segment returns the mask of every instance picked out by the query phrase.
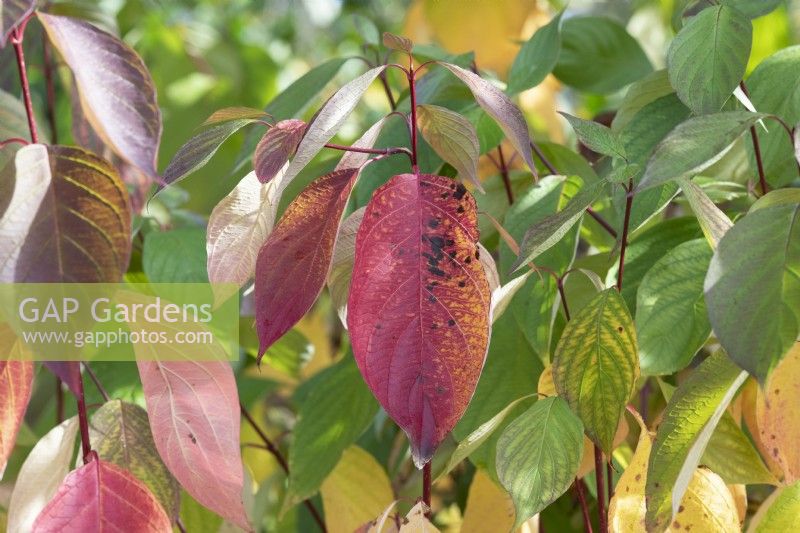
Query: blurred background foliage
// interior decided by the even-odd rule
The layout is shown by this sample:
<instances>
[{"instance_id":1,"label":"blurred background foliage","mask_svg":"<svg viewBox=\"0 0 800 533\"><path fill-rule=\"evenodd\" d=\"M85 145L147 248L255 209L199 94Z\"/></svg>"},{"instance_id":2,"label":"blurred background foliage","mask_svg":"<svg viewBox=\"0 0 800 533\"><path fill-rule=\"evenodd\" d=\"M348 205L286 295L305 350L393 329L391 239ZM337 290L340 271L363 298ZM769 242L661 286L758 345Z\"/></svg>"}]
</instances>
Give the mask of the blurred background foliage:
<instances>
[{"instance_id":1,"label":"blurred background foliage","mask_svg":"<svg viewBox=\"0 0 800 533\"><path fill-rule=\"evenodd\" d=\"M141 54L155 81L164 124L159 163L160 170L213 111L230 106L265 107L286 87L316 66L337 57L363 57L370 62L378 60L376 48L365 43L378 42L382 30L410 36L425 57L473 52L476 65L486 74L504 81L521 44L568 3L560 0L194 0L73 0L50 2L49 11L81 17L121 37ZM319 371L353 374L340 362L348 349L329 298L323 297L311 313L267 353L266 364L257 370L251 358L238 369L240 396L255 418L265 422L268 433L286 448L299 408L321 383ZM247 134L229 138L210 163L189 178L143 206L143 215L162 229L186 226L195 228L185 239L185 251L173 250L178 264L205 265L205 220L213 207L249 169L237 164L246 153ZM639 43L648 62L632 79L664 66L665 52L686 8L697 0L570 0L568 16L593 15L615 19ZM575 147L574 137L556 109L591 118L617 107L625 90L596 91L568 87L550 74L542 83L518 96L535 138ZM296 506L282 516L279 512L284 477L271 456L261 449L244 446L247 472L257 488L250 506L257 509L267 531L310 531L314 528L304 507ZM419 491L419 473L410 466L404 437L380 413L357 442L386 466L397 496L413 502ZM748 72L773 52L800 41L800 0L786 0L778 9L754 21L753 49ZM53 425L57 406L52 394L54 381L46 375L33 400L26 425L8 468L7 479L12 479L33 443ZM437 524L445 531L457 531L475 468L466 464L453 477L437 482ZM98 363L91 365L110 395L143 404L135 364ZM349 143L390 109L384 91L376 82L338 136L338 142ZM41 66L42 42L39 24L30 25L26 46L36 109L43 113L46 97ZM60 68L56 86L56 131L48 134L64 145L72 141L68 70ZM344 63L298 116L307 120L337 88L365 70L364 61L352 60ZM547 509L542 518L549 531L565 531L577 526L580 520L567 497ZM490 204L507 202L494 165L483 160L481 168L490 195L477 198L482 209L491 211ZM495 485L481 481L484 519L503 521L506 501ZM510 320L507 327L498 322L491 346L515 352L528 344ZM217 530L219 521L186 496L181 516L203 531ZM11 94L19 94L18 79L10 48L0 51L0 88ZM243 351L253 356L258 348L251 319L244 310L240 329ZM298 187L332 166L339 154L327 154L298 179ZM529 380L519 386L533 390L542 367L533 354L527 360L534 368L519 370ZM142 237L138 237L129 277L142 276ZM247 425L242 425L242 443L258 442L258 435ZM394 95L401 96L406 86L389 72ZM444 98L466 98L465 89L456 85ZM613 244L588 235L600 251L608 251ZM528 186L531 176L518 172L514 186ZM101 396L89 386L89 404L102 404ZM582 298L578 285L587 281L571 281L576 299ZM0 487L0 505L7 496L7 484ZM75 408L69 400L64 406L68 417ZM48 121L41 117L39 123L46 132ZM364 192L358 192L358 202L365 203Z\"/></svg>"}]
</instances>

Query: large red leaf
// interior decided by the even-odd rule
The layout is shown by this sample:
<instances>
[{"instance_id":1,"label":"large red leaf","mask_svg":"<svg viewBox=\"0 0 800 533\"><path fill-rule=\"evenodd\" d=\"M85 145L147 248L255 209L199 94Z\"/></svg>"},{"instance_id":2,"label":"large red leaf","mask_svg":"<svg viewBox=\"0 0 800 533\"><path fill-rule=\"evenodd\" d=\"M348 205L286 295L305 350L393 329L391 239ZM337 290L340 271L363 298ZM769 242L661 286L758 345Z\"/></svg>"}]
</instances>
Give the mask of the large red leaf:
<instances>
[{"instance_id":1,"label":"large red leaf","mask_svg":"<svg viewBox=\"0 0 800 533\"><path fill-rule=\"evenodd\" d=\"M53 498L41 512L34 523L33 533L57 532L62 533L74 533L113 531L123 531L127 533L148 532L171 532L170 521L162 507L144 484L128 472L112 464L95 458L87 464L72 472L66 477Z\"/></svg>"},{"instance_id":2,"label":"large red leaf","mask_svg":"<svg viewBox=\"0 0 800 533\"><path fill-rule=\"evenodd\" d=\"M266 183L273 179L294 153L303 136L306 126L304 120L290 119L279 122L266 133L259 142L254 152L254 168L259 181Z\"/></svg>"},{"instance_id":3,"label":"large red leaf","mask_svg":"<svg viewBox=\"0 0 800 533\"><path fill-rule=\"evenodd\" d=\"M240 410L235 380L230 364L224 361L197 362L193 361L165 362L140 359L137 363L144 391L152 434L159 454L169 470L192 497L205 506L246 530L251 530L242 502L243 472L239 443L240 429Z\"/></svg>"},{"instance_id":4,"label":"large red leaf","mask_svg":"<svg viewBox=\"0 0 800 533\"><path fill-rule=\"evenodd\" d=\"M17 434L22 422L31 394L34 371L34 364L29 361L0 361L0 480L5 469L8 458L14 447Z\"/></svg>"},{"instance_id":5,"label":"large red leaf","mask_svg":"<svg viewBox=\"0 0 800 533\"><path fill-rule=\"evenodd\" d=\"M259 357L309 310L323 288L331 263L333 251L342 217L351 190L360 170L349 168L335 171L319 178L306 187L290 205L274 230L260 250L256 265L255 284L256 323L260 344Z\"/></svg>"},{"instance_id":6,"label":"large red leaf","mask_svg":"<svg viewBox=\"0 0 800 533\"><path fill-rule=\"evenodd\" d=\"M461 184L440 176L403 174L396 176L376 191L368 206L356 238L355 262L349 298L347 319L356 361L369 386L387 412L409 436L415 461L419 467L429 461L438 445L461 417L473 395L485 358L489 337L490 291L477 248L478 234L475 201Z\"/></svg>"}]
</instances>

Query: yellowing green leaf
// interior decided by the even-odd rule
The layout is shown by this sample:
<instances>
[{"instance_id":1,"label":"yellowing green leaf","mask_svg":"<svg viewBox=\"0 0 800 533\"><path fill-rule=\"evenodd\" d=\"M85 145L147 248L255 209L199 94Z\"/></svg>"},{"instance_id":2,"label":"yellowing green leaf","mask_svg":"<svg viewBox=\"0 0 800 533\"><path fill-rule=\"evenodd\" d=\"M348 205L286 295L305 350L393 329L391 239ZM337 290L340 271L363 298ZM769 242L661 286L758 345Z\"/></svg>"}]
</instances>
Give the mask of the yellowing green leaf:
<instances>
[{"instance_id":1,"label":"yellowing green leaf","mask_svg":"<svg viewBox=\"0 0 800 533\"><path fill-rule=\"evenodd\" d=\"M614 437L626 404L632 393L639 371L635 326L624 302L616 289L612 288L599 293L575 315L565 328L554 353L552 366L554 383L559 394L566 400L570 407L582 420L588 436L608 455L612 451Z\"/></svg>"},{"instance_id":2,"label":"yellowing green leaf","mask_svg":"<svg viewBox=\"0 0 800 533\"><path fill-rule=\"evenodd\" d=\"M323 482L320 489L325 515L326 526L331 533L349 533L378 516L394 498L390 481L384 469L372 455L357 446L352 446L344 451L338 464Z\"/></svg>"},{"instance_id":3,"label":"yellowing green leaf","mask_svg":"<svg viewBox=\"0 0 800 533\"><path fill-rule=\"evenodd\" d=\"M761 505L751 520L747 533L769 533L786 532L795 530L800 516L800 480L791 485L779 488L770 495Z\"/></svg>"},{"instance_id":4,"label":"yellowing green leaf","mask_svg":"<svg viewBox=\"0 0 800 533\"><path fill-rule=\"evenodd\" d=\"M428 143L439 156L454 167L460 176L469 180L483 193L483 188L478 177L478 160L480 153L480 147L476 131L473 125L460 114L440 106L430 105L419 105L418 110L418 126L422 135Z\"/></svg>"}]
</instances>

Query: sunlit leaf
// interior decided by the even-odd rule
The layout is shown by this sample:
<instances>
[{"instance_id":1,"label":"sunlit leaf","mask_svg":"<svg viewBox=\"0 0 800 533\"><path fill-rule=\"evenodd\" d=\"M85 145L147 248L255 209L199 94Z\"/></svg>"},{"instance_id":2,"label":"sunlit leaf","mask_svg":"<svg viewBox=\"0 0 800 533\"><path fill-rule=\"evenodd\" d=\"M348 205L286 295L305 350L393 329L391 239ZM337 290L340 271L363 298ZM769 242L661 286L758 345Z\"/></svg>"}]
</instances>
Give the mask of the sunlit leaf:
<instances>
[{"instance_id":1,"label":"sunlit leaf","mask_svg":"<svg viewBox=\"0 0 800 533\"><path fill-rule=\"evenodd\" d=\"M606 126L594 121L581 119L567 113L561 112L560 114L567 120L574 130L580 141L590 149L599 154L626 159L626 152L619 135Z\"/></svg>"},{"instance_id":2,"label":"sunlit leaf","mask_svg":"<svg viewBox=\"0 0 800 533\"><path fill-rule=\"evenodd\" d=\"M611 454L616 431L639 374L639 364L635 328L624 302L615 288L611 288L599 293L568 322L555 351L552 365L554 382L557 390L583 422L588 436L607 454Z\"/></svg>"},{"instance_id":3,"label":"sunlit leaf","mask_svg":"<svg viewBox=\"0 0 800 533\"><path fill-rule=\"evenodd\" d=\"M179 492L177 483L158 455L149 426L147 412L137 405L116 400L111 400L103 405L92 415L90 427L90 440L92 447L102 460L112 463L132 474L145 484L162 506L167 515L171 517L177 513Z\"/></svg>"},{"instance_id":4,"label":"sunlit leaf","mask_svg":"<svg viewBox=\"0 0 800 533\"><path fill-rule=\"evenodd\" d=\"M665 410L664 420L659 427L649 460L646 494L648 505L646 520L648 528L664 529L679 512L680 505L713 432L728 405L747 376L727 358L723 351L718 351L707 359L680 385L671 398Z\"/></svg>"},{"instance_id":5,"label":"sunlit leaf","mask_svg":"<svg viewBox=\"0 0 800 533\"><path fill-rule=\"evenodd\" d=\"M355 256L355 245L356 235L363 219L365 208L361 208L350 215L340 225L331 263L331 267L327 277L327 283L333 304L336 309L342 323L346 328L347 303L350 287Z\"/></svg>"},{"instance_id":6,"label":"sunlit leaf","mask_svg":"<svg viewBox=\"0 0 800 533\"><path fill-rule=\"evenodd\" d=\"M530 140L527 123L518 107L511 102L505 94L496 87L476 74L450 63L440 63L460 79L471 91L476 101L498 124L502 129L511 143L536 177L536 168L531 155Z\"/></svg>"},{"instance_id":7,"label":"sunlit leaf","mask_svg":"<svg viewBox=\"0 0 800 533\"><path fill-rule=\"evenodd\" d=\"M206 246L206 233L202 228L194 227L183 227L161 232L151 232L146 236L142 257L142 267L150 283L204 283L208 281Z\"/></svg>"},{"instance_id":8,"label":"sunlit leaf","mask_svg":"<svg viewBox=\"0 0 800 533\"><path fill-rule=\"evenodd\" d=\"M764 15L776 9L782 2L782 0L761 0L757 1L747 0L722 0L721 4L733 7L740 11L751 18L756 18Z\"/></svg>"},{"instance_id":9,"label":"sunlit leaf","mask_svg":"<svg viewBox=\"0 0 800 533\"><path fill-rule=\"evenodd\" d=\"M800 343L796 342L787 355L778 365L763 389L759 389L756 407L757 424L760 440L766 446L771 457L779 465L784 477L783 481L788 484L800 480L800 450L797 445L800 434L800 423L796 411L800 395L800 384L797 379L800 368Z\"/></svg>"},{"instance_id":10,"label":"sunlit leaf","mask_svg":"<svg viewBox=\"0 0 800 533\"><path fill-rule=\"evenodd\" d=\"M740 531L736 505L733 496L721 478L707 469L701 468L691 473L687 489L678 508L678 512L670 523L664 523L659 530L677 533L679 531L710 531L732 533ZM652 475L648 478L648 461L651 454L652 436L639 420L641 430L635 454L617 483L608 510L609 531L616 533L627 533L633 531L644 531L646 507L645 488L648 482L652 483Z\"/></svg>"},{"instance_id":11,"label":"sunlit leaf","mask_svg":"<svg viewBox=\"0 0 800 533\"><path fill-rule=\"evenodd\" d=\"M253 171L243 178L235 188L214 207L208 221L206 246L208 277L210 283L233 283L242 286L254 276L258 252L274 226L279 199L276 193L277 181L266 184L260 183Z\"/></svg>"},{"instance_id":12,"label":"sunlit leaf","mask_svg":"<svg viewBox=\"0 0 800 533\"><path fill-rule=\"evenodd\" d=\"M156 101L156 93L153 81L141 58L128 46L117 38L85 22L68 17L49 15L39 12L38 16L51 40L73 73L80 93L82 107L95 130L116 153L150 176L157 176L156 163L162 128L160 111Z\"/></svg>"},{"instance_id":13,"label":"sunlit leaf","mask_svg":"<svg viewBox=\"0 0 800 533\"><path fill-rule=\"evenodd\" d=\"M37 532L61 531L66 530L82 531L127 530L133 525L143 531L168 532L172 531L170 520L161 506L145 485L128 472L111 463L95 458L87 464L70 473L63 482L54 496L36 519L32 531Z\"/></svg>"},{"instance_id":14,"label":"sunlit leaf","mask_svg":"<svg viewBox=\"0 0 800 533\"><path fill-rule=\"evenodd\" d=\"M785 204L754 211L736 223L721 241L711 261L705 283L705 295L712 327L719 341L735 362L764 383L771 370L794 344L800 330L800 278L796 275L800 264L800 239L799 232L800 204Z\"/></svg>"},{"instance_id":15,"label":"sunlit leaf","mask_svg":"<svg viewBox=\"0 0 800 533\"><path fill-rule=\"evenodd\" d=\"M685 367L707 340L711 330L703 295L703 283L713 251L704 240L691 240L677 246L654 264L645 276L637 292L636 323L641 370L644 375L672 374Z\"/></svg>"},{"instance_id":16,"label":"sunlit leaf","mask_svg":"<svg viewBox=\"0 0 800 533\"><path fill-rule=\"evenodd\" d=\"M350 532L379 515L388 504L394 500L391 483L384 469L372 455L357 446L351 446L344 451L338 464L321 485L320 490L324 508L326 525L330 531Z\"/></svg>"},{"instance_id":17,"label":"sunlit leaf","mask_svg":"<svg viewBox=\"0 0 800 533\"><path fill-rule=\"evenodd\" d=\"M23 420L31 396L34 372L34 364L30 361L1 360L0 365L0 478L1 480L9 457L14 447L17 435ZM7 356L12 354L3 354Z\"/></svg>"},{"instance_id":18,"label":"sunlit leaf","mask_svg":"<svg viewBox=\"0 0 800 533\"><path fill-rule=\"evenodd\" d=\"M582 17L567 18L562 24L561 33L562 46L554 72L557 78L567 84L583 91L606 94L617 90L649 73L653 68L636 40L628 34L624 27L610 17Z\"/></svg>"},{"instance_id":19,"label":"sunlit leaf","mask_svg":"<svg viewBox=\"0 0 800 533\"><path fill-rule=\"evenodd\" d=\"M37 145L24 146L16 155L17 178L11 202L0 222L0 279L9 282L112 282L119 281L127 268L130 251L130 231L131 218L128 194L115 169L107 162L80 148Z\"/></svg>"},{"instance_id":20,"label":"sunlit leaf","mask_svg":"<svg viewBox=\"0 0 800 533\"><path fill-rule=\"evenodd\" d=\"M667 62L670 81L683 102L697 114L714 113L720 110L744 76L752 42L752 25L749 19L739 11L726 5L716 5L701 12L690 19L673 40L667 54Z\"/></svg>"},{"instance_id":21,"label":"sunlit leaf","mask_svg":"<svg viewBox=\"0 0 800 533\"><path fill-rule=\"evenodd\" d=\"M52 429L38 441L27 457L21 468L17 478L8 508L7 533L27 533L31 528L36 518L47 503L53 496L70 470L75 449L75 440L78 430L78 417L71 417Z\"/></svg>"},{"instance_id":22,"label":"sunlit leaf","mask_svg":"<svg viewBox=\"0 0 800 533\"><path fill-rule=\"evenodd\" d=\"M750 522L748 533L769 533L783 531L790 531L796 526L797 518L800 514L800 480L791 485L778 488L762 503Z\"/></svg>"},{"instance_id":23,"label":"sunlit leaf","mask_svg":"<svg viewBox=\"0 0 800 533\"><path fill-rule=\"evenodd\" d=\"M266 183L272 180L280 171L294 153L304 134L306 125L303 120L290 119L276 123L262 138L256 147L254 155L254 169L260 182Z\"/></svg>"},{"instance_id":24,"label":"sunlit leaf","mask_svg":"<svg viewBox=\"0 0 800 533\"><path fill-rule=\"evenodd\" d=\"M765 115L741 111L730 111L690 118L673 129L658 145L649 160L644 174L637 188L637 192L680 178L690 178L706 169L727 153L735 140L745 131L759 120L765 118Z\"/></svg>"},{"instance_id":25,"label":"sunlit leaf","mask_svg":"<svg viewBox=\"0 0 800 533\"><path fill-rule=\"evenodd\" d=\"M352 112L372 82L385 70L386 66L380 66L371 69L342 87L326 102L307 126L305 135L300 143L284 177L284 182L289 183L317 155L324 146L338 131Z\"/></svg>"},{"instance_id":26,"label":"sunlit leaf","mask_svg":"<svg viewBox=\"0 0 800 533\"><path fill-rule=\"evenodd\" d=\"M529 518L542 510L564 493L570 486L578 470L583 448L583 434L581 422L572 412L565 401L557 396L539 400L506 428L497 444L497 467L499 480L512 497L516 510L515 529Z\"/></svg>"},{"instance_id":27,"label":"sunlit leaf","mask_svg":"<svg viewBox=\"0 0 800 533\"><path fill-rule=\"evenodd\" d=\"M396 176L376 191L367 209L356 239L356 256L348 306L348 324L355 357L367 383L386 411L409 436L415 461L419 468L429 461L437 447L463 414L476 387L488 346L490 298L488 283L477 253L477 214L474 200L462 185L441 176L404 174Z\"/></svg>"},{"instance_id":28,"label":"sunlit leaf","mask_svg":"<svg viewBox=\"0 0 800 533\"><path fill-rule=\"evenodd\" d=\"M475 473L470 484L463 520L460 528L461 533L483 533L490 529L498 531L510 531L514 524L515 511L513 501L505 491L480 468Z\"/></svg>"},{"instance_id":29,"label":"sunlit leaf","mask_svg":"<svg viewBox=\"0 0 800 533\"><path fill-rule=\"evenodd\" d=\"M322 176L310 184L290 205L259 251L256 264L255 289L256 311L256 325L260 344L259 355L295 324L311 307L324 286L330 268L339 227L352 188L358 175L358 169L344 169Z\"/></svg>"},{"instance_id":30,"label":"sunlit leaf","mask_svg":"<svg viewBox=\"0 0 800 533\"><path fill-rule=\"evenodd\" d=\"M4 47L11 33L25 17L33 11L36 3L34 0L3 0L0 4L0 41L0 50Z\"/></svg>"},{"instance_id":31,"label":"sunlit leaf","mask_svg":"<svg viewBox=\"0 0 800 533\"><path fill-rule=\"evenodd\" d=\"M733 222L719 209L703 190L691 181L685 178L681 178L678 182L695 215L706 238L711 247L715 249L729 229L733 226Z\"/></svg>"},{"instance_id":32,"label":"sunlit leaf","mask_svg":"<svg viewBox=\"0 0 800 533\"><path fill-rule=\"evenodd\" d=\"M243 107L228 107L216 111L210 115L202 125L203 126L207 126L230 121L241 120L246 120L250 119L255 120L266 118L269 116L265 111L258 109Z\"/></svg>"},{"instance_id":33,"label":"sunlit leaf","mask_svg":"<svg viewBox=\"0 0 800 533\"><path fill-rule=\"evenodd\" d=\"M479 191L484 192L478 176L478 159L480 155L480 146L475 129L469 121L460 114L440 106L430 105L419 105L418 110L418 126L424 138L442 159L451 164L457 171L458 175L471 181Z\"/></svg>"},{"instance_id":34,"label":"sunlit leaf","mask_svg":"<svg viewBox=\"0 0 800 533\"><path fill-rule=\"evenodd\" d=\"M144 390L152 435L162 460L181 485L199 502L244 529L250 529L242 501L243 475L239 441L240 429L240 412L236 384L230 364L225 361L185 361L174 362L147 360L141 358L137 363Z\"/></svg>"},{"instance_id":35,"label":"sunlit leaf","mask_svg":"<svg viewBox=\"0 0 800 533\"><path fill-rule=\"evenodd\" d=\"M507 92L512 95L538 85L554 68L559 56L561 45L561 19L563 12L562 10L546 24L538 29L530 39L523 44L512 65L509 75Z\"/></svg>"},{"instance_id":36,"label":"sunlit leaf","mask_svg":"<svg viewBox=\"0 0 800 533\"><path fill-rule=\"evenodd\" d=\"M612 129L616 131L623 131L633 118L637 114L647 105L663 97L674 93L674 89L670 83L666 69L661 69L645 76L631 84L617 110L611 125Z\"/></svg>"}]
</instances>

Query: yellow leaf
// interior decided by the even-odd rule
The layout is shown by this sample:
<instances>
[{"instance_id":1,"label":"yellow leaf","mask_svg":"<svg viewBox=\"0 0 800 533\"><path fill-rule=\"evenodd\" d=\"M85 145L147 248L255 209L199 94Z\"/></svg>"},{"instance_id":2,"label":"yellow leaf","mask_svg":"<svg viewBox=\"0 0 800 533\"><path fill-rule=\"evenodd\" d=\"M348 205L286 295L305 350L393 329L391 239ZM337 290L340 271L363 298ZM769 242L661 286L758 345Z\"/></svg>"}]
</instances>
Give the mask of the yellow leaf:
<instances>
[{"instance_id":1,"label":"yellow leaf","mask_svg":"<svg viewBox=\"0 0 800 533\"><path fill-rule=\"evenodd\" d=\"M706 468L698 468L691 480L678 512L667 531L694 531L699 533L709 531L719 533L740 531L739 520L736 503L731 492L720 477ZM609 507L609 531L627 533L633 531L645 531L645 489L648 463L653 437L643 426L636 451L630 464L620 478Z\"/></svg>"},{"instance_id":2,"label":"yellow leaf","mask_svg":"<svg viewBox=\"0 0 800 533\"><path fill-rule=\"evenodd\" d=\"M800 381L796 378L800 372L800 343L795 343L793 347L775 369L765 387L757 392L756 421L760 441L765 450L761 450L779 465L785 484L791 484L800 479L800 419L797 415L797 409L800 404Z\"/></svg>"},{"instance_id":3,"label":"yellow leaf","mask_svg":"<svg viewBox=\"0 0 800 533\"><path fill-rule=\"evenodd\" d=\"M425 516L426 505L421 501L416 504L406 516L406 521L400 528L399 533L441 533Z\"/></svg>"},{"instance_id":4,"label":"yellow leaf","mask_svg":"<svg viewBox=\"0 0 800 533\"><path fill-rule=\"evenodd\" d=\"M747 500L746 485L740 484L728 485L728 489L732 492L736 507L740 525L744 523L747 512Z\"/></svg>"},{"instance_id":5,"label":"yellow leaf","mask_svg":"<svg viewBox=\"0 0 800 533\"><path fill-rule=\"evenodd\" d=\"M494 531L508 531L513 527L515 520L515 509L510 496L487 475L484 470L478 469L474 476L469 490L465 512L461 528L461 533L482 533L490 529Z\"/></svg>"},{"instance_id":6,"label":"yellow leaf","mask_svg":"<svg viewBox=\"0 0 800 533\"><path fill-rule=\"evenodd\" d=\"M394 499L390 482L383 468L372 455L357 446L352 446L345 450L338 464L321 485L321 492L327 528L332 533L350 533L381 514Z\"/></svg>"},{"instance_id":7,"label":"yellow leaf","mask_svg":"<svg viewBox=\"0 0 800 533\"><path fill-rule=\"evenodd\" d=\"M762 442L761 437L761 433L758 428L757 411L757 406L759 399L759 386L757 381L751 377L746 382L742 388L740 396L742 400L742 416L745 424L762 458L772 474L778 479L783 477L781 466L775 458L771 456L766 442Z\"/></svg>"}]
</instances>

